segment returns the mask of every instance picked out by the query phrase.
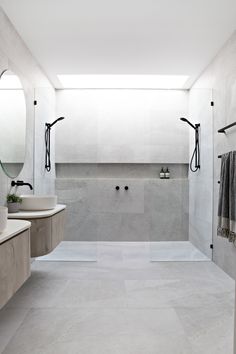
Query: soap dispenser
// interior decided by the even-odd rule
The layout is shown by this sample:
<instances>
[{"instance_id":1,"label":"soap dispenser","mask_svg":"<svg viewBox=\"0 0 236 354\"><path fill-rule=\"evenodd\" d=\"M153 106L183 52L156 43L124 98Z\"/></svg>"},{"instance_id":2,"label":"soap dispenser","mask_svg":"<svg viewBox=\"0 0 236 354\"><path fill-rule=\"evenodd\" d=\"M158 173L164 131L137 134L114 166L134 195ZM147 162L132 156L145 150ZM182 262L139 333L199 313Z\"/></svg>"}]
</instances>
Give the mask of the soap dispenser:
<instances>
[{"instance_id":1,"label":"soap dispenser","mask_svg":"<svg viewBox=\"0 0 236 354\"><path fill-rule=\"evenodd\" d=\"M160 172L160 179L164 179L165 177L165 173L163 167L162 168Z\"/></svg>"},{"instance_id":2,"label":"soap dispenser","mask_svg":"<svg viewBox=\"0 0 236 354\"><path fill-rule=\"evenodd\" d=\"M165 172L165 179L169 179L170 177L170 173L168 167Z\"/></svg>"}]
</instances>

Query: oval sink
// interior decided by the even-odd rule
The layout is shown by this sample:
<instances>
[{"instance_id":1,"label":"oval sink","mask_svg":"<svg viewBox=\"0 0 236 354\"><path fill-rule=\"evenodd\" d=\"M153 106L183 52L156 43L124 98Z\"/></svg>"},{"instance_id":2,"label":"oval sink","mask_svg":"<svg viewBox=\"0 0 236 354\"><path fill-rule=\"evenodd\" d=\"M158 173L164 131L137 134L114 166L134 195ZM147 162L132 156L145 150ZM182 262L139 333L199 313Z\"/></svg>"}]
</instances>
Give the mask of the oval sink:
<instances>
[{"instance_id":1,"label":"oval sink","mask_svg":"<svg viewBox=\"0 0 236 354\"><path fill-rule=\"evenodd\" d=\"M49 196L37 195L21 195L22 201L20 208L22 210L26 210L30 211L37 210L46 210L53 209L56 207L57 203L57 196L53 195Z\"/></svg>"}]
</instances>

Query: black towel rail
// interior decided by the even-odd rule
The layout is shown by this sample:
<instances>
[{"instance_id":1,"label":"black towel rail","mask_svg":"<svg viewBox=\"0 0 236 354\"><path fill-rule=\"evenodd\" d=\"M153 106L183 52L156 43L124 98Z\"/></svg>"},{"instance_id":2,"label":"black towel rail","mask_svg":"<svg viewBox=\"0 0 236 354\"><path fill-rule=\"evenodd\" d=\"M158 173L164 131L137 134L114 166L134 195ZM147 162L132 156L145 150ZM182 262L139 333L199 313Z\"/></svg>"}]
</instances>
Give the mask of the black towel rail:
<instances>
[{"instance_id":1,"label":"black towel rail","mask_svg":"<svg viewBox=\"0 0 236 354\"><path fill-rule=\"evenodd\" d=\"M236 122L232 123L218 130L218 133L225 133L226 130L236 125Z\"/></svg>"}]
</instances>

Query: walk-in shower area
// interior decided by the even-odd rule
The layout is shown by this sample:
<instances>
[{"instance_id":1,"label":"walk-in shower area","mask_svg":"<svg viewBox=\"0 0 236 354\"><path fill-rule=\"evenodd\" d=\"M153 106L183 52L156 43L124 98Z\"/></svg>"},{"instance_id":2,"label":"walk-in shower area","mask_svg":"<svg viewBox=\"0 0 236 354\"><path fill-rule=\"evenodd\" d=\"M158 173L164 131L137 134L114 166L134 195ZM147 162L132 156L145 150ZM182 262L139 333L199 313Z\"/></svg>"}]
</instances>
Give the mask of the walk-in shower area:
<instances>
[{"instance_id":1,"label":"walk-in shower area","mask_svg":"<svg viewBox=\"0 0 236 354\"><path fill-rule=\"evenodd\" d=\"M56 193L61 204L67 205L67 216L65 239L51 254L39 258L39 260L96 261L99 257L99 243L117 245L121 243L139 244L148 250L148 261L209 261L212 257L212 230L210 222L212 218L212 191L213 151L211 146L212 138L212 99L210 90L192 90L191 94L184 90L105 90L80 89L76 90L57 90L57 114L69 117L56 129ZM198 101L203 102L204 106L199 107Z\"/></svg>"}]
</instances>

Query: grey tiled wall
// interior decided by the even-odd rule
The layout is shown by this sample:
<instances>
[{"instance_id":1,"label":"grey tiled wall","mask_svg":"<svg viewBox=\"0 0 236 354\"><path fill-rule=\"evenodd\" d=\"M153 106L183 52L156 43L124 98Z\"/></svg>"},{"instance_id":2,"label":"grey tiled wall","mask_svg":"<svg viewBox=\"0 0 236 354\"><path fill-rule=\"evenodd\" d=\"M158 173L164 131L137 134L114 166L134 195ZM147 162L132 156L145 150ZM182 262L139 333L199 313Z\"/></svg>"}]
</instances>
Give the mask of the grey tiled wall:
<instances>
[{"instance_id":1,"label":"grey tiled wall","mask_svg":"<svg viewBox=\"0 0 236 354\"><path fill-rule=\"evenodd\" d=\"M59 198L59 202L67 204L66 239L80 241L90 240L107 241L157 241L188 240L188 179L175 179L167 180L140 178L92 178L88 179L82 178L56 178L56 192ZM118 192L115 188L117 185L121 187ZM129 187L128 191L123 190L126 185Z\"/></svg>"},{"instance_id":2,"label":"grey tiled wall","mask_svg":"<svg viewBox=\"0 0 236 354\"><path fill-rule=\"evenodd\" d=\"M189 130L179 121L179 117L187 115L188 107L188 91L182 90L104 90L84 90L80 89L68 90L56 90L56 108L58 116L69 117L65 120L64 129L58 129L56 136L56 163L159 163L166 161L173 163L188 163L188 140Z\"/></svg>"}]
</instances>

